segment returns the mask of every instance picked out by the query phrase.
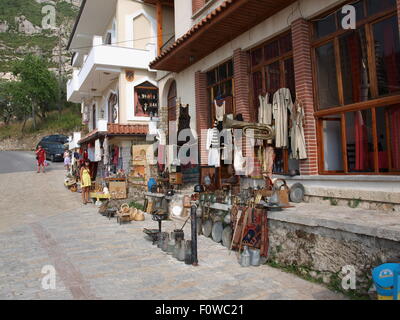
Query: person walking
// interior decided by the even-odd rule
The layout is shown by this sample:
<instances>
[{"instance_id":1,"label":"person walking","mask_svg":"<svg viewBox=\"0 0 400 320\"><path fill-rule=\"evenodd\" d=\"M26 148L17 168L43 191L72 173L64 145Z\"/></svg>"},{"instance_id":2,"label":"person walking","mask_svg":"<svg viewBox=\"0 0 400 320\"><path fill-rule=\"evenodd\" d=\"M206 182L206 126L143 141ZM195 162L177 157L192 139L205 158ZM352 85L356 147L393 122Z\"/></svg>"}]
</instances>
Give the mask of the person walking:
<instances>
[{"instance_id":1,"label":"person walking","mask_svg":"<svg viewBox=\"0 0 400 320\"><path fill-rule=\"evenodd\" d=\"M64 166L68 173L70 171L71 161L71 159L70 152L66 149L63 155L64 161Z\"/></svg>"},{"instance_id":2,"label":"person walking","mask_svg":"<svg viewBox=\"0 0 400 320\"><path fill-rule=\"evenodd\" d=\"M37 173L40 173L40 169L42 166L42 172L45 173L45 166L46 156L46 152L42 147L40 144L35 152L36 154L37 165L38 167Z\"/></svg>"},{"instance_id":3,"label":"person walking","mask_svg":"<svg viewBox=\"0 0 400 320\"><path fill-rule=\"evenodd\" d=\"M89 193L91 185L91 178L89 166L90 163L87 159L82 167L81 166L80 173L81 186L82 192L82 196L83 204L85 204L89 203Z\"/></svg>"}]
</instances>

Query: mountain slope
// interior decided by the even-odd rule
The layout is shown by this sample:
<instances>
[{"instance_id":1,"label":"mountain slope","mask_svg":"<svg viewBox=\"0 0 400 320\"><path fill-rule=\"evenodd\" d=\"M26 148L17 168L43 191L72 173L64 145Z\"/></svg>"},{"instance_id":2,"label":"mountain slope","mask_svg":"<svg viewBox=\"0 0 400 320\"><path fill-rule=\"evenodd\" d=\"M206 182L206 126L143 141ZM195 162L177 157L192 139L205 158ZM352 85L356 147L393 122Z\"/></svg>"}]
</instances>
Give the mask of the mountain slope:
<instances>
[{"instance_id":1,"label":"mountain slope","mask_svg":"<svg viewBox=\"0 0 400 320\"><path fill-rule=\"evenodd\" d=\"M63 72L69 72L71 68L69 64L69 53L65 50L72 27L79 10L80 0L60 0L56 1L36 0L0 0L0 78L10 78L10 72L13 61L20 59L29 52L44 56L51 64L52 68L57 69L59 60L59 35L61 36L62 52ZM57 28L46 30L42 29L42 20L45 14L42 14L42 7L46 5L51 5L55 7L56 11L56 20Z\"/></svg>"}]
</instances>

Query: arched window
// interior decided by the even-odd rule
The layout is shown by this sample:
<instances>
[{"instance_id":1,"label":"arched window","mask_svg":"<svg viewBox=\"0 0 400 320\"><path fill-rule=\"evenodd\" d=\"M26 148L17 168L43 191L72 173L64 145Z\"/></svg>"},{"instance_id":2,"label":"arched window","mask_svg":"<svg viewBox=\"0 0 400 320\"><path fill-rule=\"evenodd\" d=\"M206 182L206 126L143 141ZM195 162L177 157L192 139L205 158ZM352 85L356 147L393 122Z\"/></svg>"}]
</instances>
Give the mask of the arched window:
<instances>
[{"instance_id":1,"label":"arched window","mask_svg":"<svg viewBox=\"0 0 400 320\"><path fill-rule=\"evenodd\" d=\"M177 94L176 81L173 81L170 86L168 93L168 118L168 122L172 121L176 121L177 117L176 113L176 106Z\"/></svg>"}]
</instances>

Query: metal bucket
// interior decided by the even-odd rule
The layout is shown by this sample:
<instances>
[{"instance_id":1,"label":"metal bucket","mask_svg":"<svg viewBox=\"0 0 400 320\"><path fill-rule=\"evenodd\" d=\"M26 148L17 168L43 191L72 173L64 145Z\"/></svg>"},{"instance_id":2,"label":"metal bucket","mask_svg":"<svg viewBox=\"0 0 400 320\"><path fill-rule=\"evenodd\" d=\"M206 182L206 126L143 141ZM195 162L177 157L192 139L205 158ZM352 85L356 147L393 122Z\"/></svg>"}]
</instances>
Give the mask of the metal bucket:
<instances>
[{"instance_id":1,"label":"metal bucket","mask_svg":"<svg viewBox=\"0 0 400 320\"><path fill-rule=\"evenodd\" d=\"M251 266L260 266L260 249L250 249L250 262Z\"/></svg>"},{"instance_id":2,"label":"metal bucket","mask_svg":"<svg viewBox=\"0 0 400 320\"><path fill-rule=\"evenodd\" d=\"M169 235L167 232L164 238L163 237L162 248L161 246L162 251L166 252L168 251Z\"/></svg>"},{"instance_id":3,"label":"metal bucket","mask_svg":"<svg viewBox=\"0 0 400 320\"><path fill-rule=\"evenodd\" d=\"M175 240L175 245L173 253L173 257L177 259L178 259L178 256L181 248L182 240L177 240L176 242Z\"/></svg>"}]
</instances>

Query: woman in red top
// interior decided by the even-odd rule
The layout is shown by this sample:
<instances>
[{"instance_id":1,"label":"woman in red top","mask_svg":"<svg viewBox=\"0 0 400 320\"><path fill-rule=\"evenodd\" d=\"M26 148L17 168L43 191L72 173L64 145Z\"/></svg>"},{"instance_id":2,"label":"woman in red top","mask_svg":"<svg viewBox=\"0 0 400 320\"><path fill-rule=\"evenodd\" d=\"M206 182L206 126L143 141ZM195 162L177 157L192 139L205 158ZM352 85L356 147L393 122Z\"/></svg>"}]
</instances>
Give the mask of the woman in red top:
<instances>
[{"instance_id":1,"label":"woman in red top","mask_svg":"<svg viewBox=\"0 0 400 320\"><path fill-rule=\"evenodd\" d=\"M46 151L42 148L43 147L39 145L37 150L35 151L36 155L37 162L38 168L37 174L38 173L40 173L40 167L42 167L43 173L45 173L45 169Z\"/></svg>"}]
</instances>

